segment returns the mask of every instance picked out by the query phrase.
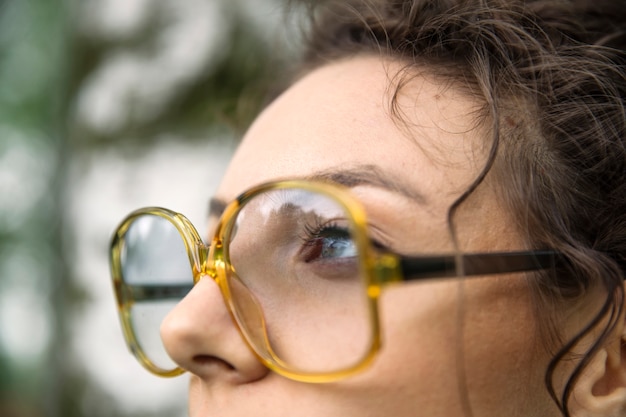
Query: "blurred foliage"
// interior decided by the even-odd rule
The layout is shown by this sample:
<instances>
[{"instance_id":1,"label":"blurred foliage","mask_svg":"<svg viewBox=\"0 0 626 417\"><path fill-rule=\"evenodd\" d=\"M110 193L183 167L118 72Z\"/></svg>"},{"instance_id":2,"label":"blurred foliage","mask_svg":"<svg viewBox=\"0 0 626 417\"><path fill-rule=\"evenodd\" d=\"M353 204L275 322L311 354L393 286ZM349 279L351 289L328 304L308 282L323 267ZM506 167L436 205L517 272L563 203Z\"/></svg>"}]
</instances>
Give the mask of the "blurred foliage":
<instances>
[{"instance_id":1,"label":"blurred foliage","mask_svg":"<svg viewBox=\"0 0 626 417\"><path fill-rule=\"evenodd\" d=\"M204 67L190 82L182 83L175 93L156 117L145 120L130 115L123 127L108 132L91 129L78 117L71 120L69 136L73 147L107 147L112 145L136 147L150 146L165 132L191 140L211 138L211 131L229 131L241 134L263 105L282 88L285 74L281 73L289 54L284 53L284 45L277 45L271 35L258 33L259 28L254 26L240 9L250 4L223 0L216 2L223 5L221 10L224 24L221 43L217 52L197 51L211 55ZM77 35L71 39L72 63L69 89L70 97L75 99L93 74L117 51L124 50L149 57L154 54L163 19L157 12L135 35L125 39L112 41ZM134 112L133 103L119 103ZM269 0L263 0L259 3L273 3Z\"/></svg>"},{"instance_id":2,"label":"blurred foliage","mask_svg":"<svg viewBox=\"0 0 626 417\"><path fill-rule=\"evenodd\" d=\"M181 84L155 115L144 119L130 117L114 129L97 130L81 117L81 98L100 70L120 52L149 56L159 51L158 38L167 27L168 7L181 0L151 1L141 26L129 35L120 37L95 36L83 25L89 5L107 2L102 0L4 0L0 5L0 325L27 326L32 333L32 340L41 339L42 348L22 357L11 349L0 331L0 417L106 417L122 415L113 399L92 380L66 349L69 318L82 308L82 291L72 277L67 258L71 244L65 240L72 223L64 217L67 189L67 164L73 158L114 146L132 152L155 143L166 133L178 140L208 139L212 132L235 128L241 132L284 78L280 71L289 55L256 25L251 24L249 14L243 13L247 3L219 0L224 26L218 53L198 50L197 54L209 54L205 64L192 78ZM119 102L129 113L137 109L130 103ZM24 304L16 298L18 294L27 294ZM26 312L37 316L28 321L22 315ZM44 322L42 329L32 323ZM162 416L170 415L170 410L163 410Z\"/></svg>"},{"instance_id":3,"label":"blurred foliage","mask_svg":"<svg viewBox=\"0 0 626 417\"><path fill-rule=\"evenodd\" d=\"M20 327L23 312L40 315L29 339L21 342L39 342L40 346L16 359L16 352L8 350L6 341L0 344L0 414L4 417L22 416L59 415L54 411L47 413L45 409L55 410L56 393L50 390L57 366L55 361L50 361L54 342L47 339L53 334L61 338L63 331L57 320L46 320L45 315L55 316L52 303L64 285L61 279L64 271L60 241L60 178L57 173L62 164L62 137L60 133L63 95L62 52L64 21L63 5L58 1L35 0L3 1L0 7L0 290L0 319L3 326ZM24 305L28 300L35 305Z\"/></svg>"}]
</instances>

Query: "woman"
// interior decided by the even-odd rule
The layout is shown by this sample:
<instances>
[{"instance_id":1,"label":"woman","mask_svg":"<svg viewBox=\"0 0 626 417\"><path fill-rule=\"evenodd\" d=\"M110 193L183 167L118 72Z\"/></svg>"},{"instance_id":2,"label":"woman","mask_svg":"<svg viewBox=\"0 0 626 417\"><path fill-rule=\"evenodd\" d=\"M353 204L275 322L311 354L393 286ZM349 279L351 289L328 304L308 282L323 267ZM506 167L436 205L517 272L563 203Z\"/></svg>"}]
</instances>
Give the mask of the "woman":
<instances>
[{"instance_id":1,"label":"woman","mask_svg":"<svg viewBox=\"0 0 626 417\"><path fill-rule=\"evenodd\" d=\"M622 1L558 1L415 0L324 3L314 10L308 49L298 79L263 111L247 132L212 203L211 245L204 246L192 226L181 216L159 208L135 212L120 227L113 240L112 267L127 340L144 366L160 376L191 372L190 416L626 416L626 329L624 287L626 260L626 59L626 4ZM173 300L163 323L152 308L165 298ZM167 355L159 350L158 325Z\"/></svg>"}]
</instances>

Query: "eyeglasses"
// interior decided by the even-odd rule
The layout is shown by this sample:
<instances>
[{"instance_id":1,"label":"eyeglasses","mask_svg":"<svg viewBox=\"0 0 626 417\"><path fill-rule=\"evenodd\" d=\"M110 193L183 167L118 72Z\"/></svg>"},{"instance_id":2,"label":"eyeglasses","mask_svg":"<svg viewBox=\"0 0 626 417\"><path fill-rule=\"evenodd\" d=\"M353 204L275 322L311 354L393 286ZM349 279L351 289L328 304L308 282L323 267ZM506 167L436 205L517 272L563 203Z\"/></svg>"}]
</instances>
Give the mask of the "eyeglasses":
<instances>
[{"instance_id":1,"label":"eyeglasses","mask_svg":"<svg viewBox=\"0 0 626 417\"><path fill-rule=\"evenodd\" d=\"M407 257L376 247L368 236L365 212L362 206L347 189L330 183L302 181L279 181L258 186L242 194L225 208L210 245L205 245L193 225L182 215L163 208L144 208L131 213L119 226L112 239L110 257L113 283L125 339L131 351L147 370L161 376L175 376L184 372L169 357L162 344L159 331L162 320L202 277L209 277L217 283L236 326L243 338L262 363L275 372L291 379L308 382L329 382L360 372L372 361L381 346L378 301L382 289L389 283L414 280L522 272L555 267L560 255L551 251L504 252L438 256Z\"/></svg>"}]
</instances>

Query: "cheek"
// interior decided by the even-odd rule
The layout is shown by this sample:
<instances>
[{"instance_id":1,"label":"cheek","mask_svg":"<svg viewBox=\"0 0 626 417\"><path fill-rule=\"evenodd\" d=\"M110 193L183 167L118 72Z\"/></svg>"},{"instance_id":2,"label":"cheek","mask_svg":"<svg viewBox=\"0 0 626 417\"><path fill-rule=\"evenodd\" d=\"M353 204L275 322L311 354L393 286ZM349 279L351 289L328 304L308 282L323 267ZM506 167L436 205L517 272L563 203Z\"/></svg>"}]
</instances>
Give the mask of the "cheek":
<instances>
[{"instance_id":1,"label":"cheek","mask_svg":"<svg viewBox=\"0 0 626 417\"><path fill-rule=\"evenodd\" d=\"M472 404L477 404L476 409L478 415L483 409L490 410L495 402L514 407L518 415L548 415L555 410L544 383L544 377L549 361L549 357L540 341L536 315L533 308L531 293L526 280L522 275L505 276L485 278L465 283L464 289L463 336L463 356L469 397Z\"/></svg>"},{"instance_id":2,"label":"cheek","mask_svg":"<svg viewBox=\"0 0 626 417\"><path fill-rule=\"evenodd\" d=\"M486 374L496 374L496 367L505 370L529 370L523 367L539 360L541 344L538 339L538 332L529 289L526 280L520 275L507 276L484 278L467 281L463 284L463 338L466 349L468 365L475 364L471 370L485 364ZM477 371L472 373L478 376L481 372Z\"/></svg>"},{"instance_id":3,"label":"cheek","mask_svg":"<svg viewBox=\"0 0 626 417\"><path fill-rule=\"evenodd\" d=\"M502 285L492 277L462 282L433 282L401 285L387 290L382 297L381 305L384 345L380 355L369 374L376 376L374 384L386 395L401 395L396 398L397 406L409 409L418 405L426 415L464 416L458 381L466 390L475 415L493 416L500 415L535 415L537 408L548 410L551 404L543 383L543 375L547 365L547 358L539 352L535 329L535 322L527 290L522 278L516 277L497 279Z\"/></svg>"},{"instance_id":4,"label":"cheek","mask_svg":"<svg viewBox=\"0 0 626 417\"><path fill-rule=\"evenodd\" d=\"M453 285L429 284L405 284L386 289L381 296L380 307L383 346L373 365L364 373L347 382L360 397L359 401L369 404L365 408L374 409L380 405L379 415L413 416L416 410L420 410L420 415L437 416L463 416L462 410L459 405L455 367L455 357L458 344L456 338L456 301Z\"/></svg>"}]
</instances>

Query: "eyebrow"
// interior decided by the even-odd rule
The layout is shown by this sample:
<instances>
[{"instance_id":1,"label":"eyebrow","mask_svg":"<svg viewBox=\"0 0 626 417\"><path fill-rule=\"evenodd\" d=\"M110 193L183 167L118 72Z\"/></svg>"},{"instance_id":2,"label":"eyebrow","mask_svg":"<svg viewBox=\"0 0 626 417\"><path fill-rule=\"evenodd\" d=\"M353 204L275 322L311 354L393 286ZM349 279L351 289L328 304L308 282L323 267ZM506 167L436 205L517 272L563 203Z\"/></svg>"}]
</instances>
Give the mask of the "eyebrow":
<instances>
[{"instance_id":1,"label":"eyebrow","mask_svg":"<svg viewBox=\"0 0 626 417\"><path fill-rule=\"evenodd\" d=\"M408 184L404 183L401 179L391 176L374 165L360 165L352 168L332 169L318 172L304 179L337 183L346 187L351 188L363 185L385 189L404 196L422 205L427 205L427 200L426 196Z\"/></svg>"},{"instance_id":2,"label":"eyebrow","mask_svg":"<svg viewBox=\"0 0 626 417\"><path fill-rule=\"evenodd\" d=\"M374 165L361 165L350 168L342 168L323 170L304 177L303 180L329 182L341 185L348 188L354 188L358 186L372 186L378 188L385 189L404 196L416 202L421 205L427 205L427 199L424 194L398 179L389 175ZM217 197L212 197L209 201L209 216L219 217L224 211L227 205L226 201Z\"/></svg>"}]
</instances>

